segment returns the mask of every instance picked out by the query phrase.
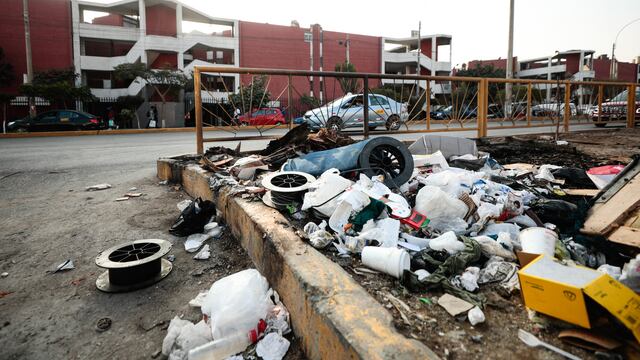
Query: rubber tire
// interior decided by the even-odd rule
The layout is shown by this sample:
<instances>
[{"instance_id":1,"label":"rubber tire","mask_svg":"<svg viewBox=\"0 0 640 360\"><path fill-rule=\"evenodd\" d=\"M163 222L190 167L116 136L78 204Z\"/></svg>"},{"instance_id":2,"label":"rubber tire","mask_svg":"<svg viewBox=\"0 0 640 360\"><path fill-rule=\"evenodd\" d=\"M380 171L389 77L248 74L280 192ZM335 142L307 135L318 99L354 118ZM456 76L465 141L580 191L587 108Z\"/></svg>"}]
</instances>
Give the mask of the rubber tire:
<instances>
[{"instance_id":1,"label":"rubber tire","mask_svg":"<svg viewBox=\"0 0 640 360\"><path fill-rule=\"evenodd\" d=\"M18 133L26 133L28 132L27 128L23 127L18 127L15 132Z\"/></svg>"},{"instance_id":2,"label":"rubber tire","mask_svg":"<svg viewBox=\"0 0 640 360\"><path fill-rule=\"evenodd\" d=\"M594 124L595 126L595 127L599 128L603 128L607 125L604 123L598 123Z\"/></svg>"},{"instance_id":3,"label":"rubber tire","mask_svg":"<svg viewBox=\"0 0 640 360\"><path fill-rule=\"evenodd\" d=\"M396 152L400 159L404 164L404 166L398 175L391 178L385 177L384 184L391 188L397 188L408 181L410 179L413 172L414 166L413 158L406 145L392 137L385 136L383 137L378 137L371 140L364 146L358 158L358 168L365 168L361 172L370 177L378 175L378 171L369 168L371 167L370 156L371 152L377 147L382 146L395 148Z\"/></svg>"},{"instance_id":4,"label":"rubber tire","mask_svg":"<svg viewBox=\"0 0 640 360\"><path fill-rule=\"evenodd\" d=\"M340 117L334 116L327 120L327 122L325 126L328 130L333 128L338 132L342 130L342 120Z\"/></svg>"},{"instance_id":5,"label":"rubber tire","mask_svg":"<svg viewBox=\"0 0 640 360\"><path fill-rule=\"evenodd\" d=\"M376 126L369 126L369 131L372 131L376 129L378 127Z\"/></svg>"},{"instance_id":6,"label":"rubber tire","mask_svg":"<svg viewBox=\"0 0 640 360\"><path fill-rule=\"evenodd\" d=\"M395 131L400 129L401 125L400 117L398 115L394 114L390 116L389 117L385 125L386 129Z\"/></svg>"}]
</instances>

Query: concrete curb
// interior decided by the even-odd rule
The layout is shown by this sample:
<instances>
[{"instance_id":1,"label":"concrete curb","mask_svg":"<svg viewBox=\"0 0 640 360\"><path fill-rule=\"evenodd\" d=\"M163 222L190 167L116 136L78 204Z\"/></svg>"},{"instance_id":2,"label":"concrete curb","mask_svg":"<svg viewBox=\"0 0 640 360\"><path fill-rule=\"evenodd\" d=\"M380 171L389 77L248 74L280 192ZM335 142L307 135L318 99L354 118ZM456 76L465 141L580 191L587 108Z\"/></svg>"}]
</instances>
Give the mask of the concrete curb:
<instances>
[{"instance_id":1,"label":"concrete curb","mask_svg":"<svg viewBox=\"0 0 640 360\"><path fill-rule=\"evenodd\" d=\"M157 163L157 174L160 179L180 182L189 195L216 201L217 207L234 235L239 239L256 266L282 297L291 314L294 331L301 339L306 355L311 359L438 359L437 355L422 343L399 334L393 326L391 314L370 295L338 265L301 240L289 226L282 226L289 222L276 210L266 207L260 202L253 202L229 196L225 191L215 195L209 188L209 174L196 165L183 165L172 159L159 159Z\"/></svg>"}]
</instances>

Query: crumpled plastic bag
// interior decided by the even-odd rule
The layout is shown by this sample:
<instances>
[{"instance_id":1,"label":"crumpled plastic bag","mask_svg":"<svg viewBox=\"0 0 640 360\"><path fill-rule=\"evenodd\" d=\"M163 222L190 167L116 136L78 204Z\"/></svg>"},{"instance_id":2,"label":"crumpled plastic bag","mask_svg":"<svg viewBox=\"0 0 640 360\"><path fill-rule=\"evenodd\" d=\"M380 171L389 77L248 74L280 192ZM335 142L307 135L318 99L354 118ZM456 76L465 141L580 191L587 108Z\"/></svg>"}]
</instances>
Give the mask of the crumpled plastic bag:
<instances>
[{"instance_id":1,"label":"crumpled plastic bag","mask_svg":"<svg viewBox=\"0 0 640 360\"><path fill-rule=\"evenodd\" d=\"M182 320L177 316L171 320L165 337L162 344L162 353L172 359L177 359L186 360L189 350L209 342L213 340L209 326L202 320L196 324L186 320Z\"/></svg>"},{"instance_id":2,"label":"crumpled plastic bag","mask_svg":"<svg viewBox=\"0 0 640 360\"><path fill-rule=\"evenodd\" d=\"M213 283L201 308L203 314L208 317L212 335L216 339L222 338L240 333L246 333L255 328L260 319L264 319L273 305L270 296L269 285L266 279L256 269L247 269L220 279Z\"/></svg>"},{"instance_id":3,"label":"crumpled plastic bag","mask_svg":"<svg viewBox=\"0 0 640 360\"><path fill-rule=\"evenodd\" d=\"M437 231L444 232L449 231L462 232L467 228L467 224L464 218L469 208L460 200L443 191L439 188L434 186L424 186L417 194L415 205L415 210L430 219L430 227Z\"/></svg>"},{"instance_id":4,"label":"crumpled plastic bag","mask_svg":"<svg viewBox=\"0 0 640 360\"><path fill-rule=\"evenodd\" d=\"M189 235L184 244L185 248L185 252L186 251L190 253L195 252L201 247L204 242L211 238L211 235L207 234L198 234L200 233L196 234Z\"/></svg>"},{"instance_id":5,"label":"crumpled plastic bag","mask_svg":"<svg viewBox=\"0 0 640 360\"><path fill-rule=\"evenodd\" d=\"M493 256L498 256L508 260L515 261L516 257L513 251L505 248L497 241L487 236L478 236L473 238L481 245L483 255L489 258Z\"/></svg>"},{"instance_id":6,"label":"crumpled plastic bag","mask_svg":"<svg viewBox=\"0 0 640 360\"><path fill-rule=\"evenodd\" d=\"M478 283L480 268L476 267L469 267L460 275L455 276L452 280L452 284L456 286L464 289L470 292L473 292L479 288Z\"/></svg>"},{"instance_id":7,"label":"crumpled plastic bag","mask_svg":"<svg viewBox=\"0 0 640 360\"><path fill-rule=\"evenodd\" d=\"M279 334L277 333L268 333L263 339L259 341L256 347L256 354L264 360L281 360L286 354L290 346L290 342Z\"/></svg>"},{"instance_id":8,"label":"crumpled plastic bag","mask_svg":"<svg viewBox=\"0 0 640 360\"><path fill-rule=\"evenodd\" d=\"M319 213L326 217L330 217L336 209L338 202L338 197L351 186L353 182L341 176L339 170L335 169L329 169L322 174L317 180L309 184L309 191L304 194L304 198L301 210L306 210L313 208Z\"/></svg>"},{"instance_id":9,"label":"crumpled plastic bag","mask_svg":"<svg viewBox=\"0 0 640 360\"><path fill-rule=\"evenodd\" d=\"M623 266L622 273L619 279L619 281L637 293L640 293L640 254L638 254L635 259L631 259L628 263Z\"/></svg>"},{"instance_id":10,"label":"crumpled plastic bag","mask_svg":"<svg viewBox=\"0 0 640 360\"><path fill-rule=\"evenodd\" d=\"M312 246L319 249L325 248L327 246L335 239L332 234L325 230L327 225L326 221L324 219L320 224L316 224L312 222L306 224L303 229L307 235Z\"/></svg>"},{"instance_id":11,"label":"crumpled plastic bag","mask_svg":"<svg viewBox=\"0 0 640 360\"><path fill-rule=\"evenodd\" d=\"M486 263L484 268L480 270L478 281L480 285L499 282L500 284L500 288L508 294L510 294L516 289L520 288L517 274L518 270L518 265L512 262L504 261L501 257L496 256L493 257Z\"/></svg>"},{"instance_id":12,"label":"crumpled plastic bag","mask_svg":"<svg viewBox=\"0 0 640 360\"><path fill-rule=\"evenodd\" d=\"M458 241L457 237L453 231L449 231L436 238L429 241L429 248L439 251L444 250L450 254L454 254L461 251L465 249L464 242Z\"/></svg>"}]
</instances>

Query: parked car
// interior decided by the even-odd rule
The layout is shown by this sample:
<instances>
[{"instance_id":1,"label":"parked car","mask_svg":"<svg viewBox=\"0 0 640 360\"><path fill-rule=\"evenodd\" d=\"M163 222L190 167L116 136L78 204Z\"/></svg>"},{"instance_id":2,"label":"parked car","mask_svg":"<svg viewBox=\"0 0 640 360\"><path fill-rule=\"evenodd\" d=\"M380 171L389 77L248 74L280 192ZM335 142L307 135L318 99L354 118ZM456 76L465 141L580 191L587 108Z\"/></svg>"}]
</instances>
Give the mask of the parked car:
<instances>
[{"instance_id":1,"label":"parked car","mask_svg":"<svg viewBox=\"0 0 640 360\"><path fill-rule=\"evenodd\" d=\"M432 119L441 120L459 119L463 120L468 119L477 118L477 108L470 105L465 107L461 106L461 107L454 109L453 105L450 105L432 115Z\"/></svg>"},{"instance_id":2,"label":"parked car","mask_svg":"<svg viewBox=\"0 0 640 360\"><path fill-rule=\"evenodd\" d=\"M618 120L627 119L627 108L628 90L625 90L614 97L602 103L602 113L600 114L598 110L598 106L593 107L590 115L593 122L597 122L601 122L593 124L597 127L602 127L606 126L606 122ZM640 122L640 87L637 87L635 96L636 102L635 120Z\"/></svg>"},{"instance_id":3,"label":"parked car","mask_svg":"<svg viewBox=\"0 0 640 360\"><path fill-rule=\"evenodd\" d=\"M545 103L543 104L539 104L532 106L531 111L532 116L536 117L559 116L563 116L565 108L565 103ZM577 108L574 103L570 103L570 112L571 116L578 116Z\"/></svg>"},{"instance_id":4,"label":"parked car","mask_svg":"<svg viewBox=\"0 0 640 360\"><path fill-rule=\"evenodd\" d=\"M313 131L323 127L332 128L337 130L345 128L358 127L364 126L364 117L363 94L348 94L340 98L334 100L320 107L307 111L304 115L305 120ZM407 104L398 102L384 95L369 94L369 129L372 130L379 126L385 126L387 130L398 130L404 122L408 119Z\"/></svg>"},{"instance_id":5,"label":"parked car","mask_svg":"<svg viewBox=\"0 0 640 360\"><path fill-rule=\"evenodd\" d=\"M32 118L28 117L9 122L7 126L8 131L24 132L28 131L32 132L51 131L86 130L96 130L106 128L99 117L88 113L72 110L54 110L41 113Z\"/></svg>"},{"instance_id":6,"label":"parked car","mask_svg":"<svg viewBox=\"0 0 640 360\"><path fill-rule=\"evenodd\" d=\"M262 125L282 125L286 124L286 118L281 110L277 108L262 108L255 110L251 113L244 114L237 119L243 125L259 126Z\"/></svg>"}]
</instances>

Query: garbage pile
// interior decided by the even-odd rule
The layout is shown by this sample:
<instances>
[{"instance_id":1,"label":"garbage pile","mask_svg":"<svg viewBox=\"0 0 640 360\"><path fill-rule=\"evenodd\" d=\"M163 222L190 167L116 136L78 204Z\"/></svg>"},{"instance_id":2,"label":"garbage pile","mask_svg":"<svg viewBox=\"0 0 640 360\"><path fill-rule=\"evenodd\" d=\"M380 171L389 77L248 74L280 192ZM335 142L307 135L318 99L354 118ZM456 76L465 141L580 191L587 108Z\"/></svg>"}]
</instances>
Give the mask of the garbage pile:
<instances>
[{"instance_id":1,"label":"garbage pile","mask_svg":"<svg viewBox=\"0 0 640 360\"><path fill-rule=\"evenodd\" d=\"M284 336L291 332L289 313L280 300L277 292L270 288L266 279L256 269L248 269L225 277L213 283L208 292L203 292L189 302L190 306L202 308L202 319L195 324L176 316L171 321L162 345L162 353L172 360L181 360L226 359L246 350L266 360L280 360L285 356L291 343ZM242 354L236 358L243 359Z\"/></svg>"},{"instance_id":2,"label":"garbage pile","mask_svg":"<svg viewBox=\"0 0 640 360\"><path fill-rule=\"evenodd\" d=\"M620 166L589 170L545 164L540 166L524 163L500 164L487 153L479 152L473 140L427 135L408 146L390 137L380 137L356 142L323 140L326 148L314 149L307 131L294 130L259 155L239 157L218 168L211 178L212 190L227 186L233 194L263 202L287 215L312 246L322 251L360 260L364 266L397 279L408 290L415 293L443 291L437 303L454 316L465 315L474 326L485 321L483 310L487 301L481 288L490 287L506 295L521 292L526 307L585 328L595 327L594 317L606 318L617 337L640 340L640 298L637 293L640 274L636 249L618 249L604 239L585 236L579 232L591 204L590 197L608 184L622 170Z\"/></svg>"}]
</instances>

